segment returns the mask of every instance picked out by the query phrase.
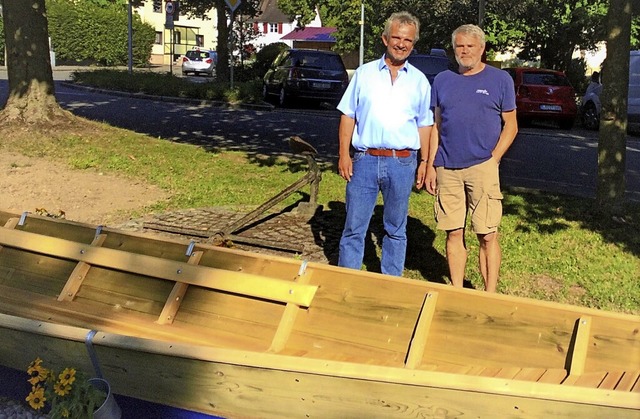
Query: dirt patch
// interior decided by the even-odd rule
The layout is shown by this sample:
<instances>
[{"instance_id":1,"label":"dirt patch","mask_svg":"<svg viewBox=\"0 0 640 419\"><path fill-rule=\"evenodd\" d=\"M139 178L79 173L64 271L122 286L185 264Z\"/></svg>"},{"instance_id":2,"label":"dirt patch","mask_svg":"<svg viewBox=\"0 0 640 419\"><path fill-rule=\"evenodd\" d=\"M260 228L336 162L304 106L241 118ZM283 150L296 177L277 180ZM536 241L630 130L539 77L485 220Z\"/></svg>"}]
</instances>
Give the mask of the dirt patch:
<instances>
[{"instance_id":1,"label":"dirt patch","mask_svg":"<svg viewBox=\"0 0 640 419\"><path fill-rule=\"evenodd\" d=\"M167 199L167 193L155 186L116 176L89 170L74 170L61 164L44 158L30 157L2 150L0 154L0 210L21 213L25 211L42 213L57 216L63 214L66 219L94 224L113 225L121 223L129 219L132 214L156 202Z\"/></svg>"}]
</instances>

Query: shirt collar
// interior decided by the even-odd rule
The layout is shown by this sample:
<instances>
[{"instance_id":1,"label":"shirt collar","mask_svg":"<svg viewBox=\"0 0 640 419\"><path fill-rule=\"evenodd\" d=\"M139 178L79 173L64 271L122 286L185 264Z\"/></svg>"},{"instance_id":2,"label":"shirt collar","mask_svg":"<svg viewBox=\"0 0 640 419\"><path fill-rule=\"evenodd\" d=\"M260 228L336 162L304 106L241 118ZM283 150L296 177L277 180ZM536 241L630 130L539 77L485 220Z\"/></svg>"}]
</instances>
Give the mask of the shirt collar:
<instances>
[{"instance_id":1,"label":"shirt collar","mask_svg":"<svg viewBox=\"0 0 640 419\"><path fill-rule=\"evenodd\" d=\"M379 61L378 65L378 69L381 71L389 68L385 61L385 55L383 55ZM405 61L403 65L404 66L400 68L400 71L408 72L408 61Z\"/></svg>"}]
</instances>

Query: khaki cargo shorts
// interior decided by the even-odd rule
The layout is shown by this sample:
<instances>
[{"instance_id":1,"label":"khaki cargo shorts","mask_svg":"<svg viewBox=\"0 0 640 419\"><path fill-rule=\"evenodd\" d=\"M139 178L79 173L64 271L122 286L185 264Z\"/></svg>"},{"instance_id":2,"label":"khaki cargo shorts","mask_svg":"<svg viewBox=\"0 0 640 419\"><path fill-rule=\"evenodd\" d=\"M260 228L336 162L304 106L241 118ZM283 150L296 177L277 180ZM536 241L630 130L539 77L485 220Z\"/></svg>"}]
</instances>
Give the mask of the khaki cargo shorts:
<instances>
[{"instance_id":1,"label":"khaki cargo shorts","mask_svg":"<svg viewBox=\"0 0 640 419\"><path fill-rule=\"evenodd\" d=\"M471 230L477 234L486 234L497 231L502 215L502 202L503 196L500 189L498 165L495 159L492 158L485 162L465 169L447 169L443 167L437 167L437 191L434 206L435 217L437 222L437 228L443 230L454 230L466 227L468 213L471 215Z\"/></svg>"}]
</instances>

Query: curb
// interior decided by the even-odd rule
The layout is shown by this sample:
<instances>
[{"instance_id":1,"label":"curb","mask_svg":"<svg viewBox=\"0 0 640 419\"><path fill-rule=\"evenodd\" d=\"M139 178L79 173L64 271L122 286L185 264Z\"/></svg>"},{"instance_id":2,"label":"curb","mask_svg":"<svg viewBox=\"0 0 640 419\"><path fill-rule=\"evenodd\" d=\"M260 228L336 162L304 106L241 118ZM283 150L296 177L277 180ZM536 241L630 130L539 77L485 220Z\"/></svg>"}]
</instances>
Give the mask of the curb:
<instances>
[{"instance_id":1,"label":"curb","mask_svg":"<svg viewBox=\"0 0 640 419\"><path fill-rule=\"evenodd\" d=\"M260 104L242 103L236 104L232 104L228 102L207 100L205 99L185 98L172 96L162 96L136 92L128 92L88 86L67 81L59 81L60 85L75 89L85 90L97 93L106 94L117 96L159 101L199 105L208 105L212 107L235 109L243 109L254 110L273 111L276 107L266 103Z\"/></svg>"}]
</instances>

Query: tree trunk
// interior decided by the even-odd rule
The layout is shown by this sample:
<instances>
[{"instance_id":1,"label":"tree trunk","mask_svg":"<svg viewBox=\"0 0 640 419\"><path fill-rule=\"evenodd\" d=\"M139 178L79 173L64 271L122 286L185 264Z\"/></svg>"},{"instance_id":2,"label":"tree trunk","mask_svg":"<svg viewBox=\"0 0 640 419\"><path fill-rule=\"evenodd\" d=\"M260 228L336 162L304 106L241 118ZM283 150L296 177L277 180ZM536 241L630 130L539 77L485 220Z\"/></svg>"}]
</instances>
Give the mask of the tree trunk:
<instances>
[{"instance_id":1,"label":"tree trunk","mask_svg":"<svg viewBox=\"0 0 640 419\"><path fill-rule=\"evenodd\" d=\"M9 95L5 107L0 113L0 124L16 123L25 124L49 123L59 117L68 118L70 114L62 109L56 101L54 87L49 49L48 27L45 6L45 0L34 0L6 1L2 0L4 27L7 55L7 69L9 85Z\"/></svg>"},{"instance_id":2,"label":"tree trunk","mask_svg":"<svg viewBox=\"0 0 640 419\"><path fill-rule=\"evenodd\" d=\"M607 16L607 56L603 64L602 73L603 90L601 97L602 109L599 135L598 160L597 201L599 210L605 214L621 214L624 202L625 186L627 110L629 74L629 60L632 6L633 0L611 0Z\"/></svg>"},{"instance_id":3,"label":"tree trunk","mask_svg":"<svg viewBox=\"0 0 640 419\"><path fill-rule=\"evenodd\" d=\"M217 40L218 63L216 67L216 77L218 81L224 82L230 80L230 71L229 66L230 62L229 37L229 28L227 22L227 8L225 0L216 0L217 26L218 35Z\"/></svg>"}]
</instances>

